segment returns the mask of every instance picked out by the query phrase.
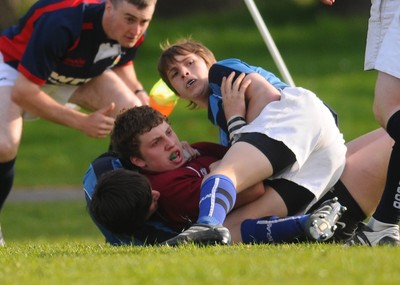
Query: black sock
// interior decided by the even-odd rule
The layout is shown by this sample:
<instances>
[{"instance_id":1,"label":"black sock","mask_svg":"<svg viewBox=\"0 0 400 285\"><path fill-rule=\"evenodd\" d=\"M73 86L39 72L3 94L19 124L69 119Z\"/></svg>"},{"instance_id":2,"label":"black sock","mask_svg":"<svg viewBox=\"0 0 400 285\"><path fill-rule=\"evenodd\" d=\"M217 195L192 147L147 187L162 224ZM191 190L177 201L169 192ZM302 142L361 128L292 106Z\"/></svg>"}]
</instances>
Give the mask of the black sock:
<instances>
[{"instance_id":1,"label":"black sock","mask_svg":"<svg viewBox=\"0 0 400 285\"><path fill-rule=\"evenodd\" d=\"M14 169L15 159L12 160L7 162L1 163L0 164L0 211L7 197L11 190L13 184L14 176Z\"/></svg>"},{"instance_id":2,"label":"black sock","mask_svg":"<svg viewBox=\"0 0 400 285\"><path fill-rule=\"evenodd\" d=\"M400 143L400 110L399 110L390 117L387 124L386 129L387 133L393 138L396 143Z\"/></svg>"},{"instance_id":3,"label":"black sock","mask_svg":"<svg viewBox=\"0 0 400 285\"><path fill-rule=\"evenodd\" d=\"M394 224L398 224L400 221L400 111L397 111L389 120L387 126L387 132L395 141L389 162L388 170L385 188L383 194L376 210L373 216L376 220L386 223Z\"/></svg>"}]
</instances>

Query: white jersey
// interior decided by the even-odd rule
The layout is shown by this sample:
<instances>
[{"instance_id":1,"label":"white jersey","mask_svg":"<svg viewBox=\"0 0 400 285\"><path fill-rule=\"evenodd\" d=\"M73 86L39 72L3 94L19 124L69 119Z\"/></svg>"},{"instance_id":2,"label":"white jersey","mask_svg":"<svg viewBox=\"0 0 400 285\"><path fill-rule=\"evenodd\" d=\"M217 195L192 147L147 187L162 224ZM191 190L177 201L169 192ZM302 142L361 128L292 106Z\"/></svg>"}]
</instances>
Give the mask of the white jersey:
<instances>
[{"instance_id":1,"label":"white jersey","mask_svg":"<svg viewBox=\"0 0 400 285\"><path fill-rule=\"evenodd\" d=\"M287 87L281 91L281 99L268 104L254 121L240 129L239 133L262 133L273 139L283 142L296 156L296 163L289 169L287 169L269 179L282 178L291 181L306 188L314 194L316 198L314 202L323 196L339 179L344 169L346 158L346 147L343 137L335 123L334 117L330 111L318 97L310 91L302 88L292 87Z\"/></svg>"},{"instance_id":2,"label":"white jersey","mask_svg":"<svg viewBox=\"0 0 400 285\"><path fill-rule=\"evenodd\" d=\"M372 0L371 3L372 3L369 22L364 69L367 70L375 69L379 71L384 72L400 79L400 0Z\"/></svg>"}]
</instances>

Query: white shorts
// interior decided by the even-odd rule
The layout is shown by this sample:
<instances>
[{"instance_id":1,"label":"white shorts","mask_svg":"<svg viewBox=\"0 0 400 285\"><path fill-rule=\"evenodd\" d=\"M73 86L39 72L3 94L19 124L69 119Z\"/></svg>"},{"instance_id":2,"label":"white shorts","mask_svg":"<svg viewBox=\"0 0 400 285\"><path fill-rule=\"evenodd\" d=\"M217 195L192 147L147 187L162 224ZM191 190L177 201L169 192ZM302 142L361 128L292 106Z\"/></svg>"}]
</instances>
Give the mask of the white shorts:
<instances>
[{"instance_id":1,"label":"white shorts","mask_svg":"<svg viewBox=\"0 0 400 285\"><path fill-rule=\"evenodd\" d=\"M68 102L70 98L75 91L79 86L67 86L69 85L61 86L48 84L44 84L41 88L45 93L61 104L71 108L77 109L77 106ZM14 86L19 73L17 70L8 65L9 64L4 63L2 54L0 52L0 86ZM30 120L38 118L38 117L27 112L23 112L24 120Z\"/></svg>"},{"instance_id":2,"label":"white shorts","mask_svg":"<svg viewBox=\"0 0 400 285\"><path fill-rule=\"evenodd\" d=\"M339 179L343 171L346 160L346 146L342 135L336 125L332 113L314 93L303 88L287 87L281 93L281 100L268 104L254 121L240 129L240 133L247 133L251 132L262 133L273 139L283 142L296 156L296 163L289 169L285 170L277 175L269 179L282 178L291 181L306 188L314 194L316 198L314 202L323 196Z\"/></svg>"},{"instance_id":3,"label":"white shorts","mask_svg":"<svg viewBox=\"0 0 400 285\"><path fill-rule=\"evenodd\" d=\"M372 3L368 27L368 31L366 49L364 69L369 70L375 69L379 71L387 73L400 79L400 0L371 0Z\"/></svg>"}]
</instances>

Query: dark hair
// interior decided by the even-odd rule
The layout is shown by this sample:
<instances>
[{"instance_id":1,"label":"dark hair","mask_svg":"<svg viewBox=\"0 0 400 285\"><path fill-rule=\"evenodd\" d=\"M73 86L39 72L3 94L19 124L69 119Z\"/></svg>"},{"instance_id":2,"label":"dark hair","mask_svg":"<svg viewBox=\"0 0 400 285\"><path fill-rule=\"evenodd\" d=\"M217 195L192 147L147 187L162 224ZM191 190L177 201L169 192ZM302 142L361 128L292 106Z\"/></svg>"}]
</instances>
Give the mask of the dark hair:
<instances>
[{"instance_id":1,"label":"dark hair","mask_svg":"<svg viewBox=\"0 0 400 285\"><path fill-rule=\"evenodd\" d=\"M165 121L168 122L168 118L156 110L148 106L141 106L125 110L116 118L113 130L111 134L111 144L114 150L119 156L124 165L129 165L131 156L143 158L140 152L140 141L139 136L150 131L152 129Z\"/></svg>"},{"instance_id":2,"label":"dark hair","mask_svg":"<svg viewBox=\"0 0 400 285\"><path fill-rule=\"evenodd\" d=\"M96 186L90 203L88 209L94 220L103 227L115 234L126 235L132 236L134 232L144 224L147 219L149 214L149 210L152 200L151 185L147 178L139 173L121 168L105 173L99 180Z\"/></svg>"}]
</instances>

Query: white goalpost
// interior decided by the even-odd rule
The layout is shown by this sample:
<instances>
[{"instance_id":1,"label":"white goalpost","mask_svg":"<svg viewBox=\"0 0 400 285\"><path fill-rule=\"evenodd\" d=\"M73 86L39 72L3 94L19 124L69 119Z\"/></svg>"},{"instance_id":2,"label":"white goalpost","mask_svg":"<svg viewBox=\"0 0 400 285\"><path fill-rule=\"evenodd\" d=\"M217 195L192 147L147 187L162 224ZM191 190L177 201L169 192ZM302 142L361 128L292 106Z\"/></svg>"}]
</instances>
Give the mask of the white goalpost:
<instances>
[{"instance_id":1,"label":"white goalpost","mask_svg":"<svg viewBox=\"0 0 400 285\"><path fill-rule=\"evenodd\" d=\"M261 35L265 42L270 53L282 76L284 81L291 86L295 86L294 82L281 56L279 51L276 46L274 41L258 9L253 0L244 0L244 1L248 8L261 34Z\"/></svg>"}]
</instances>

